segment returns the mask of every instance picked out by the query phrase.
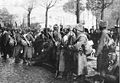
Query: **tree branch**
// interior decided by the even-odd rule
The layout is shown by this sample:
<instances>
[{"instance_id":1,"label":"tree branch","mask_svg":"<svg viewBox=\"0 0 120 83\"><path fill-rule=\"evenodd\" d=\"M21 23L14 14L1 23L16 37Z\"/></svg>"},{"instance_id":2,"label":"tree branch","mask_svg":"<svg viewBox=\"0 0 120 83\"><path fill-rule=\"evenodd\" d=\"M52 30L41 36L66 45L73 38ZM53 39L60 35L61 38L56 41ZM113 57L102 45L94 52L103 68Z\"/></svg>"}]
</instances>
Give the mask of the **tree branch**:
<instances>
[{"instance_id":1,"label":"tree branch","mask_svg":"<svg viewBox=\"0 0 120 83\"><path fill-rule=\"evenodd\" d=\"M55 0L55 2L52 4L52 0L51 0L51 2L48 7L49 9L56 5L55 4L57 3L57 0ZM52 5L51 4L52 4Z\"/></svg>"},{"instance_id":2,"label":"tree branch","mask_svg":"<svg viewBox=\"0 0 120 83\"><path fill-rule=\"evenodd\" d=\"M39 5L45 8L47 7L41 4Z\"/></svg>"},{"instance_id":3,"label":"tree branch","mask_svg":"<svg viewBox=\"0 0 120 83\"><path fill-rule=\"evenodd\" d=\"M26 4L20 6L22 7L22 8L29 12L31 12L35 7L36 9L35 2L36 4L35 0L31 0L33 1L29 1L28 4L26 1Z\"/></svg>"},{"instance_id":4,"label":"tree branch","mask_svg":"<svg viewBox=\"0 0 120 83\"><path fill-rule=\"evenodd\" d=\"M112 2L106 3L105 2L104 8L106 8L113 4L113 0L110 1Z\"/></svg>"},{"instance_id":5,"label":"tree branch","mask_svg":"<svg viewBox=\"0 0 120 83\"><path fill-rule=\"evenodd\" d=\"M22 8L26 10L27 12L28 10L28 8L26 8L23 6Z\"/></svg>"},{"instance_id":6,"label":"tree branch","mask_svg":"<svg viewBox=\"0 0 120 83\"><path fill-rule=\"evenodd\" d=\"M37 7L33 4L35 3L32 3L32 7L31 8L33 9Z\"/></svg>"},{"instance_id":7,"label":"tree branch","mask_svg":"<svg viewBox=\"0 0 120 83\"><path fill-rule=\"evenodd\" d=\"M52 5L52 0L51 0L47 6L48 7L50 7L51 3Z\"/></svg>"}]
</instances>

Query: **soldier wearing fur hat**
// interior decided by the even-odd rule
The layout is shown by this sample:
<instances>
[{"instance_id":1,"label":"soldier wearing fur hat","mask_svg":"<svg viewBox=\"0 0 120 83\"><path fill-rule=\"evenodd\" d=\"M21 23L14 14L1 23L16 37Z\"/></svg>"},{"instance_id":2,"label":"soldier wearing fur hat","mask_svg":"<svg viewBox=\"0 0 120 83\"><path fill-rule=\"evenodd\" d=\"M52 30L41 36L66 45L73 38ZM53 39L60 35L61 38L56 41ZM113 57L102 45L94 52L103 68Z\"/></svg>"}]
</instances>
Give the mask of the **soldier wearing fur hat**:
<instances>
[{"instance_id":1,"label":"soldier wearing fur hat","mask_svg":"<svg viewBox=\"0 0 120 83\"><path fill-rule=\"evenodd\" d=\"M71 46L70 44L69 47L69 48L73 49L75 52L76 59L75 63L76 61L78 62L74 64L77 64L77 67L75 67L77 70L76 69L77 73L76 72L77 76L81 76L82 75L83 76L87 74L87 63L86 54L84 48L85 50L85 45L86 45L88 40L87 36L84 31L84 28L82 24L78 24L76 27L76 31L77 29L76 34L76 39L75 44Z\"/></svg>"},{"instance_id":2,"label":"soldier wearing fur hat","mask_svg":"<svg viewBox=\"0 0 120 83\"><path fill-rule=\"evenodd\" d=\"M107 25L105 21L101 21L99 25L99 27L101 31L101 35L98 46L96 54L97 58L97 71L101 73L102 72L104 71L105 73L108 67L109 62L108 61L108 56L107 56L109 52L109 50L108 45L111 38L110 38L108 34L108 30L106 29Z\"/></svg>"}]
</instances>

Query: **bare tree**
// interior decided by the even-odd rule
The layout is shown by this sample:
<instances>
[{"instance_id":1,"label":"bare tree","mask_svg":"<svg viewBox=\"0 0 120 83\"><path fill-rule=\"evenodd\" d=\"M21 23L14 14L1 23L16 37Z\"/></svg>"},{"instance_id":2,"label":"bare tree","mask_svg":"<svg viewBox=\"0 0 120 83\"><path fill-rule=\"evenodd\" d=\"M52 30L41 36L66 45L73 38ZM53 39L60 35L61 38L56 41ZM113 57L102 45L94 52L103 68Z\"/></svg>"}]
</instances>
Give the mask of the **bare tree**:
<instances>
[{"instance_id":1,"label":"bare tree","mask_svg":"<svg viewBox=\"0 0 120 83\"><path fill-rule=\"evenodd\" d=\"M112 11L111 16L115 21L116 25L118 26L119 25L120 15L120 8L117 9Z\"/></svg>"},{"instance_id":2,"label":"bare tree","mask_svg":"<svg viewBox=\"0 0 120 83\"><path fill-rule=\"evenodd\" d=\"M0 8L0 17L4 23L5 26L11 28L13 27L12 21L13 22L15 18L15 15L9 13L7 9L6 8L2 8L1 10Z\"/></svg>"},{"instance_id":3,"label":"bare tree","mask_svg":"<svg viewBox=\"0 0 120 83\"><path fill-rule=\"evenodd\" d=\"M41 1L40 5L46 9L45 12L45 26L47 29L48 23L48 13L49 9L53 8L57 2L59 0L41 0Z\"/></svg>"},{"instance_id":4,"label":"bare tree","mask_svg":"<svg viewBox=\"0 0 120 83\"><path fill-rule=\"evenodd\" d=\"M101 16L101 20L105 19L104 18L104 10L110 6L111 5L112 5L114 0L86 0L88 1L87 4L87 8L88 8L94 11L94 10L97 11L95 10L100 10Z\"/></svg>"},{"instance_id":5,"label":"bare tree","mask_svg":"<svg viewBox=\"0 0 120 83\"><path fill-rule=\"evenodd\" d=\"M77 23L81 22L80 21L80 12L84 10L83 4L80 2L82 0L70 0L70 1L66 3L63 5L63 9L65 12L69 12L75 14L77 19L76 20Z\"/></svg>"},{"instance_id":6,"label":"bare tree","mask_svg":"<svg viewBox=\"0 0 120 83\"><path fill-rule=\"evenodd\" d=\"M120 1L119 0L115 0L112 8L111 15L112 18L115 22L117 26L120 25Z\"/></svg>"},{"instance_id":7,"label":"bare tree","mask_svg":"<svg viewBox=\"0 0 120 83\"><path fill-rule=\"evenodd\" d=\"M77 0L76 5L76 11L77 23L79 23L79 16L80 18L79 13L80 15L79 3L80 0Z\"/></svg>"},{"instance_id":8,"label":"bare tree","mask_svg":"<svg viewBox=\"0 0 120 83\"><path fill-rule=\"evenodd\" d=\"M36 7L37 1L35 0L25 0L25 3L21 5L28 13L27 14L27 26L30 27L31 19L30 21L32 10Z\"/></svg>"}]
</instances>

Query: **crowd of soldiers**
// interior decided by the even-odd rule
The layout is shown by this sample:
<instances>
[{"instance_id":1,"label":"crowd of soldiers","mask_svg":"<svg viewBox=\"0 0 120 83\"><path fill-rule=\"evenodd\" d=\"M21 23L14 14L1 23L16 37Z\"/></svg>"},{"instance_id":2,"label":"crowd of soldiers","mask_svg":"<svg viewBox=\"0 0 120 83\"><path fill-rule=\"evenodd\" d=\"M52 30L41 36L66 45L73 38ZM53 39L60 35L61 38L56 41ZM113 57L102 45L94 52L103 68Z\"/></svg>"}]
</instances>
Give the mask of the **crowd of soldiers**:
<instances>
[{"instance_id":1,"label":"crowd of soldiers","mask_svg":"<svg viewBox=\"0 0 120 83\"><path fill-rule=\"evenodd\" d=\"M113 29L107 30L106 27L106 23L102 20L99 26L99 30L90 29L90 34L89 31L81 24L77 24L76 26L72 27L70 26L66 28L61 25L59 27L56 23L53 27L53 31L49 28L45 28L42 30L37 31L33 31L29 29L25 30L17 29L18 30L13 29L1 28L0 31L0 50L2 57L3 61L7 61L7 55L9 55L9 58L13 58L15 62L15 63L19 63L23 60L23 64L30 65L32 64L32 62L46 63L46 62L52 65L55 69L56 77L58 78L62 78L64 77L69 78L70 76L76 79L80 77L84 77L88 74L87 65L87 57L92 55L90 54L94 54L94 57L97 57L97 68L92 68L96 71L99 72L99 76L103 77L102 78L102 82L104 78L104 83L118 83L118 79L119 75L118 71L117 56L115 52L115 48L118 43L119 39L118 32L117 35Z\"/></svg>"}]
</instances>

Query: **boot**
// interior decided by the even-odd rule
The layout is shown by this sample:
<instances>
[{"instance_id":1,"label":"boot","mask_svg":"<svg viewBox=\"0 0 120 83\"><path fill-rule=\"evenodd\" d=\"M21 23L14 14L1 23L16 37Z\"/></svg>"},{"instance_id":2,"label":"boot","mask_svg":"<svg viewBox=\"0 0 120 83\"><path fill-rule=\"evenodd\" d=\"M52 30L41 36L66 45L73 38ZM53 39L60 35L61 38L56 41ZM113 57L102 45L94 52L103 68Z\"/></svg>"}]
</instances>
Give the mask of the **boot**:
<instances>
[{"instance_id":1,"label":"boot","mask_svg":"<svg viewBox=\"0 0 120 83\"><path fill-rule=\"evenodd\" d=\"M58 79L62 79L63 77L63 72L59 72L57 76Z\"/></svg>"}]
</instances>

